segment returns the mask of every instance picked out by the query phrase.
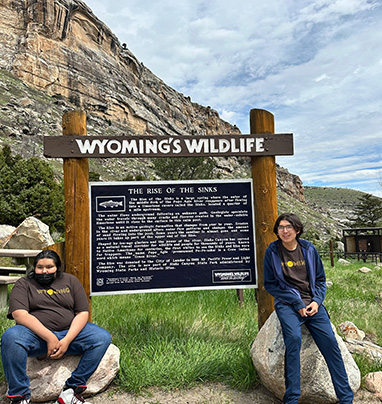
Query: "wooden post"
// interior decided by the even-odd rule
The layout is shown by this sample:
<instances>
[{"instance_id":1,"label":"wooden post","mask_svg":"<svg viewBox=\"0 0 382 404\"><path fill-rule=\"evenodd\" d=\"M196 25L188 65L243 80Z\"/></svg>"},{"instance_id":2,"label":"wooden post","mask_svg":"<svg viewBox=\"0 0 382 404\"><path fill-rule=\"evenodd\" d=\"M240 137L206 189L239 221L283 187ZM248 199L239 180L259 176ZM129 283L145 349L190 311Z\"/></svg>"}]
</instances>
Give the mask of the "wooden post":
<instances>
[{"instance_id":1,"label":"wooden post","mask_svg":"<svg viewBox=\"0 0 382 404\"><path fill-rule=\"evenodd\" d=\"M87 158L64 158L64 164L65 208L65 256L66 272L73 274L78 278L83 285L89 301L89 321L91 321L92 314L91 310L90 289L90 277L89 264L90 260L89 241L90 224L89 213L89 166ZM84 111L70 111L64 115L62 120L63 130L63 135L77 135L86 136L86 115Z\"/></svg>"},{"instance_id":2,"label":"wooden post","mask_svg":"<svg viewBox=\"0 0 382 404\"><path fill-rule=\"evenodd\" d=\"M329 244L330 252L331 267L334 267L334 259L333 244L333 240L330 240Z\"/></svg>"},{"instance_id":3,"label":"wooden post","mask_svg":"<svg viewBox=\"0 0 382 404\"><path fill-rule=\"evenodd\" d=\"M56 243L45 248L43 249L45 250L47 249L55 251L59 256L60 257L63 270L66 271L65 268L65 242L58 242L60 243Z\"/></svg>"},{"instance_id":4,"label":"wooden post","mask_svg":"<svg viewBox=\"0 0 382 404\"><path fill-rule=\"evenodd\" d=\"M265 251L269 244L276 239L273 229L274 224L278 216L277 207L276 178L276 165L274 156L263 156L261 157L252 157L251 161L253 182L256 248L256 256L258 279L258 288L256 292L258 307L258 327L261 328L274 309L274 298L264 289L264 275L263 268ZM270 112L259 109L252 109L250 112L250 130L251 134L269 133L270 135L274 134L274 117Z\"/></svg>"},{"instance_id":5,"label":"wooden post","mask_svg":"<svg viewBox=\"0 0 382 404\"><path fill-rule=\"evenodd\" d=\"M242 305L244 301L244 294L243 289L237 289L236 291L238 300L240 305Z\"/></svg>"}]
</instances>

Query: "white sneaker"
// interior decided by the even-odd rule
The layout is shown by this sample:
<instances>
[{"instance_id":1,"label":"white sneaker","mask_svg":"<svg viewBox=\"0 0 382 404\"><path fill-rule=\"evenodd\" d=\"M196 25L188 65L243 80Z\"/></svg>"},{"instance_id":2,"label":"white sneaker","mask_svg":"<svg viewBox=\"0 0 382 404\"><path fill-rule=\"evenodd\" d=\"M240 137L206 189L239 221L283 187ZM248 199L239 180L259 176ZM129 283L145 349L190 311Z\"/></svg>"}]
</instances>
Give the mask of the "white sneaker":
<instances>
[{"instance_id":1,"label":"white sneaker","mask_svg":"<svg viewBox=\"0 0 382 404\"><path fill-rule=\"evenodd\" d=\"M81 394L82 393L86 390L86 386L77 386L74 391L72 388L63 389L60 394L57 400L56 404L92 404L84 400Z\"/></svg>"}]
</instances>

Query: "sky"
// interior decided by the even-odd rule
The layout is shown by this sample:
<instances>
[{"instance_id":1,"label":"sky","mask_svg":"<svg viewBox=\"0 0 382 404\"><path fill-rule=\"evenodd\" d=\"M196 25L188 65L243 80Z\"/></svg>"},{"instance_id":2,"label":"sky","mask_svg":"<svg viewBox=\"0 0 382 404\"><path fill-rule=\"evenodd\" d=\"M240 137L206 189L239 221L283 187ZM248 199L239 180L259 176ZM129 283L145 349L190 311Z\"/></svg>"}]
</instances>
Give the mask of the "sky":
<instances>
[{"instance_id":1,"label":"sky","mask_svg":"<svg viewBox=\"0 0 382 404\"><path fill-rule=\"evenodd\" d=\"M142 63L167 84L179 92L191 97L192 101L215 109L223 119L238 126L242 133L249 133L249 111L254 108L264 109L272 113L275 119L275 133L293 133L294 156L276 156L276 162L301 178L305 186L335 187L355 189L382 197L382 0L235 0L160 0L84 0L96 16L105 23Z\"/></svg>"}]
</instances>

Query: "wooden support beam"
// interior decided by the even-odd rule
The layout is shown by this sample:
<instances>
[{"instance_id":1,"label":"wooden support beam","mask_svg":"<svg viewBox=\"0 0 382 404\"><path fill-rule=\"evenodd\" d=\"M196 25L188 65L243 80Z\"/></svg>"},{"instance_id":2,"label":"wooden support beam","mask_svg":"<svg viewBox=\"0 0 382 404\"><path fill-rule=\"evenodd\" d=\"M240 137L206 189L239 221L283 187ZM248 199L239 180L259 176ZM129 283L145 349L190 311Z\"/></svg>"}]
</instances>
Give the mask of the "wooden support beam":
<instances>
[{"instance_id":1,"label":"wooden support beam","mask_svg":"<svg viewBox=\"0 0 382 404\"><path fill-rule=\"evenodd\" d=\"M88 159L84 158L64 158L65 211L65 260L66 272L73 274L79 279L83 286L88 297L90 310L89 315L91 321L90 278L90 270L89 265L90 261L89 240L90 225L89 214L89 166ZM63 135L73 135L86 136L86 114L82 111L71 111L64 114L62 121L63 131Z\"/></svg>"},{"instance_id":2,"label":"wooden support beam","mask_svg":"<svg viewBox=\"0 0 382 404\"><path fill-rule=\"evenodd\" d=\"M278 215L277 208L276 177L276 165L274 156L264 156L262 157L252 157L251 161L253 184L254 200L255 222L256 256L258 279L258 288L256 292L258 307L258 327L260 329L274 309L274 298L264 289L264 275L263 268L265 251L270 242L274 241L277 238L273 232L273 227ZM274 117L270 112L259 109L252 109L250 112L250 133L265 133L274 134Z\"/></svg>"}]
</instances>

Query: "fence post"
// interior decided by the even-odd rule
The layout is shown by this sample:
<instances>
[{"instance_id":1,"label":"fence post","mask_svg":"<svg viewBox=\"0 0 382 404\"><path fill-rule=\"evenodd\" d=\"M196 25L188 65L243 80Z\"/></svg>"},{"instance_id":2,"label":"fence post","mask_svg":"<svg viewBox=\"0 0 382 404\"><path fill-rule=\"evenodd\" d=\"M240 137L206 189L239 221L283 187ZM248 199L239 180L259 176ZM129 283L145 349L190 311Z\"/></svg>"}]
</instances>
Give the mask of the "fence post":
<instances>
[{"instance_id":1,"label":"fence post","mask_svg":"<svg viewBox=\"0 0 382 404\"><path fill-rule=\"evenodd\" d=\"M331 267L334 267L334 257L333 244L333 240L330 240L329 245L330 249L330 253Z\"/></svg>"},{"instance_id":2,"label":"fence post","mask_svg":"<svg viewBox=\"0 0 382 404\"><path fill-rule=\"evenodd\" d=\"M252 157L251 161L253 184L254 202L255 220L256 256L258 279L258 288L256 292L258 307L258 327L260 329L274 309L274 302L273 297L264 289L264 276L263 267L265 251L270 242L274 241L276 237L272 230L277 217L276 169L275 156L262 156L260 157ZM269 133L270 135L274 134L274 117L270 112L259 109L252 109L250 112L250 134L256 134Z\"/></svg>"},{"instance_id":3,"label":"fence post","mask_svg":"<svg viewBox=\"0 0 382 404\"><path fill-rule=\"evenodd\" d=\"M79 279L84 288L89 300L89 321L91 321L92 313L91 309L90 288L90 277L89 264L90 260L89 243L90 230L89 209L89 166L87 158L64 158L63 166L64 170L65 204L65 256L66 272L73 274ZM62 121L63 135L75 135L86 136L86 113L83 111L69 111L63 115Z\"/></svg>"}]
</instances>

